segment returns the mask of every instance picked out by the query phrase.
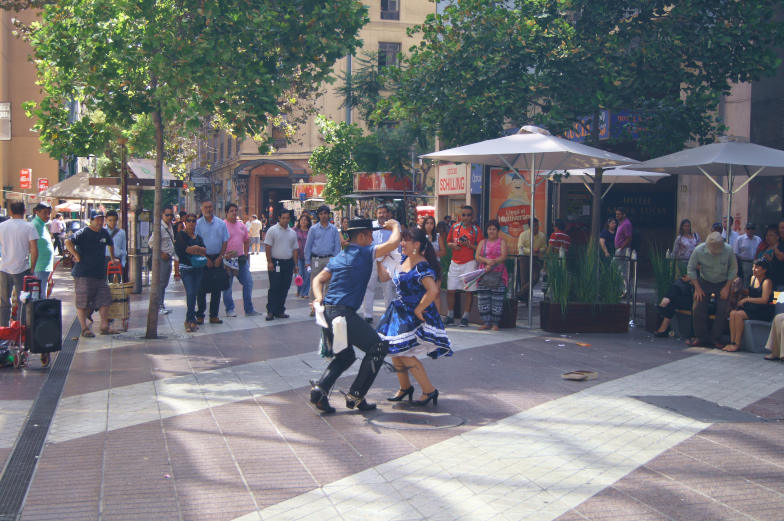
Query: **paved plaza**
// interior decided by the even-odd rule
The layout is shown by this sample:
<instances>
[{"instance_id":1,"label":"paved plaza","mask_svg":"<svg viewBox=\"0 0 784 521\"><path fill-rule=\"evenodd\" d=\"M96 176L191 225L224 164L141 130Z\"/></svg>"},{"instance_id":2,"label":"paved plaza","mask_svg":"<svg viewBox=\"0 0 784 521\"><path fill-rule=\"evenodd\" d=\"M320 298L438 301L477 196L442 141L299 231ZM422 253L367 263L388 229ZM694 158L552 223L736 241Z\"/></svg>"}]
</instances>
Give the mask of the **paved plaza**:
<instances>
[{"instance_id":1,"label":"paved plaza","mask_svg":"<svg viewBox=\"0 0 784 521\"><path fill-rule=\"evenodd\" d=\"M25 521L153 520L157 521L362 520L711 521L784 520L784 363L763 361L762 355L687 348L676 339L654 339L639 327L624 335L559 335L520 327L495 333L468 328L449 329L455 349L454 357L423 362L441 395L437 407L417 408L385 401L398 387L395 375L383 370L368 396L380 409L367 413L346 409L339 389L347 390L358 363L339 380L330 398L338 413L323 417L308 404L309 379L319 375L327 363L317 354L318 332L305 301L289 295L289 319L266 322L264 316L225 318L223 325L204 325L194 334L184 333L184 294L181 283L171 281L166 301L173 313L161 317L158 340L143 340L147 295L135 296L130 331L114 337L79 338L66 378L19 515ZM0 459L7 474L26 443L22 434L37 402L45 398L47 374L34 358L27 370L0 369ZM54 292L63 302L65 332L73 323L70 278L62 271ZM267 284L262 255L253 258L256 310L264 310ZM598 378L584 382L564 381L560 375L571 370L596 370ZM14 519L17 513L0 512L0 519ZM383 312L383 300L376 300L377 317Z\"/></svg>"}]
</instances>

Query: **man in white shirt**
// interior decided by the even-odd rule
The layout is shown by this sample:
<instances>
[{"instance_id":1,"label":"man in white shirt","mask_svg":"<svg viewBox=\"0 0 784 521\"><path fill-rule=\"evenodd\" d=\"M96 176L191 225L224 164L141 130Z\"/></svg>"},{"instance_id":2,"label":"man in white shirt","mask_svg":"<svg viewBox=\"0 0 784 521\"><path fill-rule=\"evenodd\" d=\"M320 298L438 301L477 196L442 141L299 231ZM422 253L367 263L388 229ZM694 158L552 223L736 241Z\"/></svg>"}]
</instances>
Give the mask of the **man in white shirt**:
<instances>
[{"instance_id":1,"label":"man in white shirt","mask_svg":"<svg viewBox=\"0 0 784 521\"><path fill-rule=\"evenodd\" d=\"M748 222L745 227L746 233L738 237L735 243L734 250L740 264L743 277L742 278L745 287L748 287L752 271L752 267L756 252L761 242L761 238L754 234L755 230L755 224Z\"/></svg>"},{"instance_id":2,"label":"man in white shirt","mask_svg":"<svg viewBox=\"0 0 784 521\"><path fill-rule=\"evenodd\" d=\"M365 320L372 324L373 319L373 307L375 298L376 288L381 286L384 299L385 309L388 308L395 296L395 288L393 283L390 279L382 283L378 277L377 265L374 261L372 272L362 304ZM392 234L391 230L383 229L385 223L390 217L390 212L388 206L382 205L376 209L377 220L372 223L374 231L372 232L373 240L373 245L377 246L386 242Z\"/></svg>"},{"instance_id":3,"label":"man in white shirt","mask_svg":"<svg viewBox=\"0 0 784 521\"><path fill-rule=\"evenodd\" d=\"M731 247L735 248L735 243L739 236L738 232L733 229L734 219L731 217L729 217L729 227L730 233L728 242ZM727 228L728 230L727 221L727 217L722 218L722 227L721 236L726 242L727 238Z\"/></svg>"},{"instance_id":4,"label":"man in white shirt","mask_svg":"<svg viewBox=\"0 0 784 521\"><path fill-rule=\"evenodd\" d=\"M285 300L291 285L293 273L297 273L298 249L299 248L296 233L289 225L291 217L290 211L285 209L280 212L279 222L267 231L265 239L265 248L270 286L268 292L267 314L266 318L267 322L276 318L287 318L290 316L285 313Z\"/></svg>"},{"instance_id":5,"label":"man in white shirt","mask_svg":"<svg viewBox=\"0 0 784 521\"><path fill-rule=\"evenodd\" d=\"M258 218L257 215L253 215L251 219L248 222L247 226L250 238L250 254L260 254L261 235L263 224Z\"/></svg>"},{"instance_id":6,"label":"man in white shirt","mask_svg":"<svg viewBox=\"0 0 784 521\"><path fill-rule=\"evenodd\" d=\"M58 213L47 225L51 236L53 245L56 251L62 256L63 252L63 235L65 231L65 225L62 214Z\"/></svg>"},{"instance_id":7,"label":"man in white shirt","mask_svg":"<svg viewBox=\"0 0 784 521\"><path fill-rule=\"evenodd\" d=\"M160 246L160 252L161 256L159 278L160 283L159 290L159 309L162 314L168 314L169 312L165 306L165 291L167 287L171 276L172 268L172 262L175 255L174 246L174 233L172 224L174 213L172 207L168 205L164 207L161 217ZM153 235L149 236L148 243L151 249L153 246Z\"/></svg>"},{"instance_id":8,"label":"man in white shirt","mask_svg":"<svg viewBox=\"0 0 784 521\"><path fill-rule=\"evenodd\" d=\"M2 253L0 260L0 326L6 327L10 324L11 306L11 297L14 290L21 293L24 276L30 274L31 268L36 266L38 255L37 241L39 236L32 224L25 221L25 207L23 202L12 202L10 206L11 218L0 224L0 249Z\"/></svg>"}]
</instances>

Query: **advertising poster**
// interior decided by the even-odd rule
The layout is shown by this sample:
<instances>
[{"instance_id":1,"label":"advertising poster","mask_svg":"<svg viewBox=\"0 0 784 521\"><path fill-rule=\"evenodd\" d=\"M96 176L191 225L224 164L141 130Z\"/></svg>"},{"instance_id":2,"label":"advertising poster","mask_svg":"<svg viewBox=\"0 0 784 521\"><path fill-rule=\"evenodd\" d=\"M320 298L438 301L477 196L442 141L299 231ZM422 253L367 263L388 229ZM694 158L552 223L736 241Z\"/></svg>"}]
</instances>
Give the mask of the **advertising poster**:
<instances>
[{"instance_id":1,"label":"advertising poster","mask_svg":"<svg viewBox=\"0 0 784 521\"><path fill-rule=\"evenodd\" d=\"M528 172L520 171L526 178L525 180L515 173L503 168L492 168L490 172L490 217L498 220L501 226L501 234L507 242L508 252L517 254L517 239L527 225L530 214L530 187L528 183ZM535 197L535 213L540 223L540 230L546 230L547 200L547 190L546 183L540 183L537 187Z\"/></svg>"},{"instance_id":2,"label":"advertising poster","mask_svg":"<svg viewBox=\"0 0 784 521\"><path fill-rule=\"evenodd\" d=\"M372 173L354 173L354 191L359 192L374 191L378 192L391 191L412 191L413 186L411 178L407 176L398 179L392 172L374 172Z\"/></svg>"}]
</instances>

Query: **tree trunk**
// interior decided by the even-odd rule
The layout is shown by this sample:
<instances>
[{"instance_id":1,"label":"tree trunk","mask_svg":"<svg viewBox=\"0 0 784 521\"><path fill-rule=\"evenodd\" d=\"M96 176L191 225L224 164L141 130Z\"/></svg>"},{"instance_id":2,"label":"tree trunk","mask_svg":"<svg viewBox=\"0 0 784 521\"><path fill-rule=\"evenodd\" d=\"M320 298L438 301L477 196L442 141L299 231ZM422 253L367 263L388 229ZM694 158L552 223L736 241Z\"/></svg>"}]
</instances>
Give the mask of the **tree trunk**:
<instances>
[{"instance_id":1,"label":"tree trunk","mask_svg":"<svg viewBox=\"0 0 784 521\"><path fill-rule=\"evenodd\" d=\"M162 171L164 148L164 131L161 112L159 108L152 113L152 117L155 128L156 142L155 183L154 189L153 222L152 235L153 239L152 258L152 270L150 278L150 287L147 323L145 338L153 339L158 337L157 331L159 312L160 274L161 248L161 232L162 182Z\"/></svg>"}]
</instances>

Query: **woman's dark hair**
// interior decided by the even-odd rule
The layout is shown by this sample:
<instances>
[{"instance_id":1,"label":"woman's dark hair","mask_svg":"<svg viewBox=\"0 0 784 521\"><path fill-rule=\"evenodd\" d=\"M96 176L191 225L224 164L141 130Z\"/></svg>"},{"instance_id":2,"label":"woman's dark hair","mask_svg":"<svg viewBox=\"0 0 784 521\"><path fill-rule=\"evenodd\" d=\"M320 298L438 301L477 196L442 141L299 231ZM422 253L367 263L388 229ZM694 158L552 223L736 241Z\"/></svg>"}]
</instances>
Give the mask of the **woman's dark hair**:
<instances>
[{"instance_id":1,"label":"woman's dark hair","mask_svg":"<svg viewBox=\"0 0 784 521\"><path fill-rule=\"evenodd\" d=\"M432 244L423 230L419 228L413 227L408 229L401 234L403 239L408 241L419 242L420 244L421 252L430 266L435 272L436 276L436 280L440 280L441 274L441 265Z\"/></svg>"},{"instance_id":2,"label":"woman's dark hair","mask_svg":"<svg viewBox=\"0 0 784 521\"><path fill-rule=\"evenodd\" d=\"M487 231L490 226L494 226L499 232L501 231L501 227L499 221L495 219L491 219L489 220L488 220L485 226L485 235L487 235Z\"/></svg>"},{"instance_id":3,"label":"woman's dark hair","mask_svg":"<svg viewBox=\"0 0 784 521\"><path fill-rule=\"evenodd\" d=\"M296 226L298 229L302 229L301 226L301 221L303 217L307 219L307 229L309 229L312 225L312 220L310 214L307 212L303 212L297 220Z\"/></svg>"},{"instance_id":4,"label":"woman's dark hair","mask_svg":"<svg viewBox=\"0 0 784 521\"><path fill-rule=\"evenodd\" d=\"M422 226L422 230L425 231L425 235L432 241L436 240L437 229L437 225L436 221L434 217L430 215L425 215L423 221ZM428 236L428 235L425 229L427 221L433 221L433 229L432 236Z\"/></svg>"},{"instance_id":5,"label":"woman's dark hair","mask_svg":"<svg viewBox=\"0 0 784 521\"><path fill-rule=\"evenodd\" d=\"M754 266L758 266L766 271L766 277L767 279L767 275L770 270L771 265L770 261L767 258L763 257L762 258L756 259L753 263Z\"/></svg>"},{"instance_id":6,"label":"woman's dark hair","mask_svg":"<svg viewBox=\"0 0 784 521\"><path fill-rule=\"evenodd\" d=\"M691 223L689 219L683 219L680 224L679 227L678 235L682 236L684 232L684 226L687 222L691 227Z\"/></svg>"},{"instance_id":7,"label":"woman's dark hair","mask_svg":"<svg viewBox=\"0 0 784 521\"><path fill-rule=\"evenodd\" d=\"M607 224L608 228L610 224L614 222L617 226L617 220L613 217L611 217L607 219Z\"/></svg>"},{"instance_id":8,"label":"woman's dark hair","mask_svg":"<svg viewBox=\"0 0 784 521\"><path fill-rule=\"evenodd\" d=\"M445 237L449 232L449 224L445 221L441 221L437 223L436 229L438 233Z\"/></svg>"}]
</instances>

